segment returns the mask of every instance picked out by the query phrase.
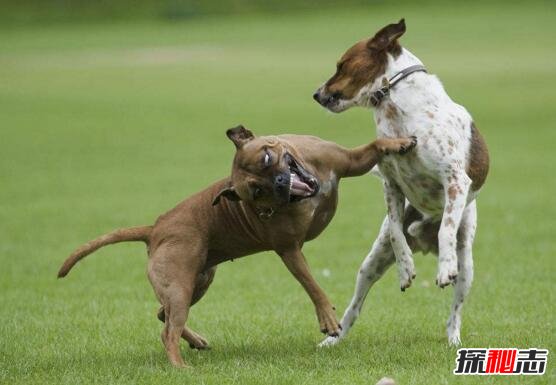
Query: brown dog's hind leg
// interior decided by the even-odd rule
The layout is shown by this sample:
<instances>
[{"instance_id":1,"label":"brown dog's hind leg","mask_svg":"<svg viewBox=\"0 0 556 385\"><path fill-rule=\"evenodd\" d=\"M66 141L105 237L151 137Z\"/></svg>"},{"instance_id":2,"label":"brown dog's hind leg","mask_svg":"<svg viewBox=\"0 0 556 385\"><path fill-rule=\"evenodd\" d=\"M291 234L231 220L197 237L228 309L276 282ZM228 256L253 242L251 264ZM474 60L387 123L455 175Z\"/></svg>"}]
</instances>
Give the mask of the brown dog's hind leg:
<instances>
[{"instance_id":1,"label":"brown dog's hind leg","mask_svg":"<svg viewBox=\"0 0 556 385\"><path fill-rule=\"evenodd\" d=\"M201 299L208 289L213 280L216 269L217 266L210 268L197 275L196 283L194 289L190 306L192 306ZM208 341L201 335L186 326L180 336L187 341L190 347L190 348L199 350L210 349ZM165 316L164 307L161 307L158 312L157 317L160 321L165 322Z\"/></svg>"},{"instance_id":2,"label":"brown dog's hind leg","mask_svg":"<svg viewBox=\"0 0 556 385\"><path fill-rule=\"evenodd\" d=\"M190 348L195 349L201 350L210 349L210 347L207 340L201 335L189 328L185 325L182 332L181 337L188 342ZM165 312L163 307L160 307L159 312L158 310L157 318L165 324Z\"/></svg>"},{"instance_id":3,"label":"brown dog's hind leg","mask_svg":"<svg viewBox=\"0 0 556 385\"><path fill-rule=\"evenodd\" d=\"M180 352L179 345L180 337L185 329L185 324L189 309L189 305L192 289L185 287L175 287L172 289L173 293L168 293L167 301L164 305L166 317L165 326L161 335L162 341L165 347L168 358L172 365L179 368L183 368L187 366L183 360Z\"/></svg>"},{"instance_id":4,"label":"brown dog's hind leg","mask_svg":"<svg viewBox=\"0 0 556 385\"><path fill-rule=\"evenodd\" d=\"M213 281L216 270L216 266L207 269L198 274L196 279L194 291L192 296L191 305L192 306L200 300L204 295Z\"/></svg>"},{"instance_id":5,"label":"brown dog's hind leg","mask_svg":"<svg viewBox=\"0 0 556 385\"><path fill-rule=\"evenodd\" d=\"M168 358L172 365L183 369L186 365L180 353L179 344L181 335L185 330L185 326L195 286L196 276L203 259L200 255L200 251L190 244L186 244L180 242L169 245L161 245L151 256L148 267L148 276L154 290L164 309L165 326L161 334L162 341L165 347Z\"/></svg>"}]
</instances>

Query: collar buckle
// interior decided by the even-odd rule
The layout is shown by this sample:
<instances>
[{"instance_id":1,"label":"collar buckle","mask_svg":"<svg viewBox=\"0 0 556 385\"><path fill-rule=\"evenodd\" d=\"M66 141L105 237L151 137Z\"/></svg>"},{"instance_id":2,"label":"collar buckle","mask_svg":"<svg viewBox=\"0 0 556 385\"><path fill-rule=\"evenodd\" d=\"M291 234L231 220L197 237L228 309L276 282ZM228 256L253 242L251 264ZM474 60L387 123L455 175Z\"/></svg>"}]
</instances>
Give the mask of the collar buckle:
<instances>
[{"instance_id":1,"label":"collar buckle","mask_svg":"<svg viewBox=\"0 0 556 385\"><path fill-rule=\"evenodd\" d=\"M385 97L389 94L390 86L385 86L372 93L370 100L373 106L377 107L380 103L384 97Z\"/></svg>"},{"instance_id":2,"label":"collar buckle","mask_svg":"<svg viewBox=\"0 0 556 385\"><path fill-rule=\"evenodd\" d=\"M382 99L388 95L391 88L392 88L399 82L411 74L415 72L427 72L426 68L421 65L415 65L408 67L392 76L388 81L387 85L382 87L376 91L371 94L370 100L372 105L376 107L381 103Z\"/></svg>"}]
</instances>

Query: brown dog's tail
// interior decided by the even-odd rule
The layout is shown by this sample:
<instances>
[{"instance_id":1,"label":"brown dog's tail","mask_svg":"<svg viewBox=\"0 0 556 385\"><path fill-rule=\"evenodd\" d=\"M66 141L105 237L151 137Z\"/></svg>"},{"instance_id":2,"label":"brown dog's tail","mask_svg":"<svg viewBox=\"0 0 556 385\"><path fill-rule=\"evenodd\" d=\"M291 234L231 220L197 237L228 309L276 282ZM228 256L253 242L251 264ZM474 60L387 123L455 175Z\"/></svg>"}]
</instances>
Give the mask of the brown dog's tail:
<instances>
[{"instance_id":1,"label":"brown dog's tail","mask_svg":"<svg viewBox=\"0 0 556 385\"><path fill-rule=\"evenodd\" d=\"M153 226L143 226L141 227L125 228L116 230L88 242L80 247L71 254L65 261L58 273L58 278L65 277L71 269L78 261L102 247L106 245L122 242L137 241L141 241L148 243L150 234Z\"/></svg>"}]
</instances>

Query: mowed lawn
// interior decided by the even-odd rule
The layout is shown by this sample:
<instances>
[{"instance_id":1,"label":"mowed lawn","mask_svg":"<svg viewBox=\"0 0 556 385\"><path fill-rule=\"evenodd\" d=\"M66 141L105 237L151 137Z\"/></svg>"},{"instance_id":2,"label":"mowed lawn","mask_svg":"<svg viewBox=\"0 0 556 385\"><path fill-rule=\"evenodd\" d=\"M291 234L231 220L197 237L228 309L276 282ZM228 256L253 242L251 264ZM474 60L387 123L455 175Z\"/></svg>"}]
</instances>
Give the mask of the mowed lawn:
<instances>
[{"instance_id":1,"label":"mowed lawn","mask_svg":"<svg viewBox=\"0 0 556 385\"><path fill-rule=\"evenodd\" d=\"M401 384L548 384L556 382L555 360L556 180L554 176L556 135L556 29L552 20L556 6L546 5L479 5L472 7L377 7L284 14L200 19L177 23L73 24L0 29L0 383L291 384L372 384L385 375ZM309 133L353 147L376 137L370 111L352 110L336 116L323 111L310 96L333 71L336 60L349 45L404 15L409 29L401 42L424 61L430 72L438 74L452 97L470 110L490 146L492 164L490 176L479 198L479 227L475 247L475 282L464 311L462 339L466 347L536 347L552 349L544 377L457 377L452 374L457 349L448 347L444 332L453 290L435 287L436 258L416 254L417 279L410 290L400 293L395 268L373 287L358 322L345 342L331 349L316 349L321 337L310 299L273 253L264 253L221 265L208 295L192 309L188 324L209 339L213 350L196 353L182 343L182 351L192 370L173 370L168 363L159 336L162 325L155 316L158 305L145 275L146 253L142 244L122 244L103 249L79 264L65 280L56 280L57 269L70 252L80 244L114 228L151 223L174 204L229 172L234 151L223 131L241 122L258 134ZM303 248L316 277L337 307L339 318L351 297L356 272L376 235L385 212L380 181L370 176L343 181L336 218L323 235Z\"/></svg>"}]
</instances>

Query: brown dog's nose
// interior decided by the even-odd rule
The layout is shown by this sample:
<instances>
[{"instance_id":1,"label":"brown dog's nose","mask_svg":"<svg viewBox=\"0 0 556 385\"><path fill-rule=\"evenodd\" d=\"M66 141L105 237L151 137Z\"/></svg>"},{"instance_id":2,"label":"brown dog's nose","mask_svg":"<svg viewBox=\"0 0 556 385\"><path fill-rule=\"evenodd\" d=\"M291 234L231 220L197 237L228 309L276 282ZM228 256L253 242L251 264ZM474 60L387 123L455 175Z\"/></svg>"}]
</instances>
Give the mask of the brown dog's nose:
<instances>
[{"instance_id":1,"label":"brown dog's nose","mask_svg":"<svg viewBox=\"0 0 556 385\"><path fill-rule=\"evenodd\" d=\"M320 103L319 98L319 93L318 91L313 94L313 99L318 102Z\"/></svg>"},{"instance_id":2,"label":"brown dog's nose","mask_svg":"<svg viewBox=\"0 0 556 385\"><path fill-rule=\"evenodd\" d=\"M287 177L285 175L279 174L275 179L275 184L279 186L279 187L285 185L289 185L289 181Z\"/></svg>"}]
</instances>

